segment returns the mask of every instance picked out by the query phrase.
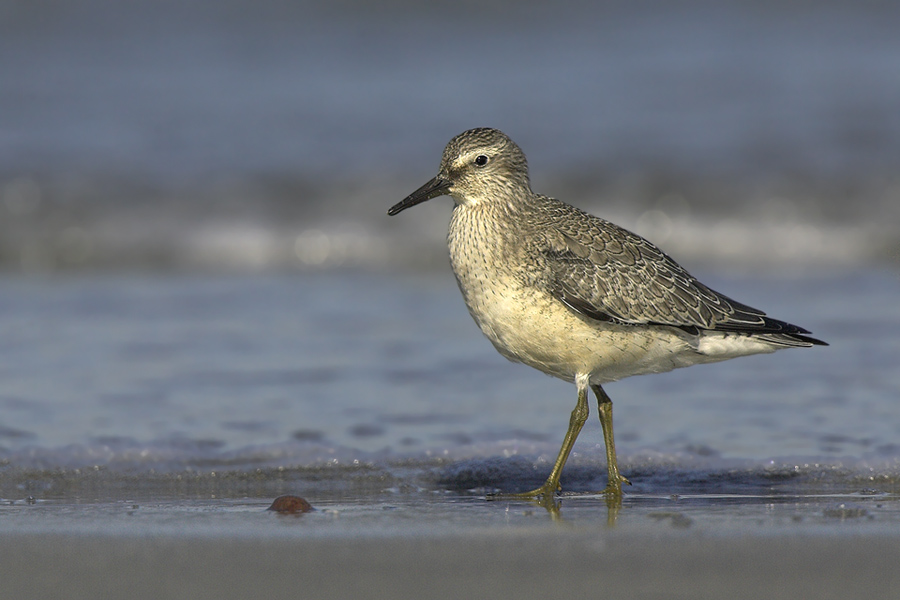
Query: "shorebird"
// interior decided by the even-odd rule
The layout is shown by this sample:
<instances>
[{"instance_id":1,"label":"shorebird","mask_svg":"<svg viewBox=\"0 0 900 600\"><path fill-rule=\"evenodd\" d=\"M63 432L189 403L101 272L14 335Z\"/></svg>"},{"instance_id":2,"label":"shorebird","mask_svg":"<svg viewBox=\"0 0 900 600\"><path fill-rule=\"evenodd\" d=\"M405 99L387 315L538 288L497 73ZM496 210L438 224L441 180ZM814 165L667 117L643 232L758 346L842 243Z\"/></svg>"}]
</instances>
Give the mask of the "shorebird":
<instances>
[{"instance_id":1,"label":"shorebird","mask_svg":"<svg viewBox=\"0 0 900 600\"><path fill-rule=\"evenodd\" d=\"M608 483L602 494L621 498L623 484L630 483L618 470L613 431L612 401L600 385L630 376L666 372L673 369L795 347L826 345L801 327L768 317L765 313L720 294L701 283L651 242L610 222L555 199L532 192L526 158L521 149L499 129L476 128L457 135L445 146L438 174L388 211L389 216L438 196L449 195L455 202L449 227L448 242L451 265L468 310L484 334L504 357L531 366L545 373L576 384L578 398L562 445L550 474L543 486L518 496L552 498L560 489L559 478L573 445L588 416L588 388L595 393L606 448Z\"/></svg>"}]
</instances>

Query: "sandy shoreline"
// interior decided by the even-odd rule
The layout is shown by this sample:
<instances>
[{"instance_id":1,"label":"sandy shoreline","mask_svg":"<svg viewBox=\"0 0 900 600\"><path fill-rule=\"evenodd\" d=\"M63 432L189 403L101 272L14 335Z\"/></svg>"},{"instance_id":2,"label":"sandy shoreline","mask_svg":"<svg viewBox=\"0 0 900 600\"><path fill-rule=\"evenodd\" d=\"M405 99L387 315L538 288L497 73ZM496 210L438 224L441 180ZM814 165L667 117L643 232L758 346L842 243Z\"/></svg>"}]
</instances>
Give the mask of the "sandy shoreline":
<instances>
[{"instance_id":1,"label":"sandy shoreline","mask_svg":"<svg viewBox=\"0 0 900 600\"><path fill-rule=\"evenodd\" d=\"M181 598L204 599L289 597L314 598L604 597L609 598L814 598L890 597L900 587L900 546L890 536L808 536L704 538L693 535L618 535L612 532L517 532L467 535L368 537L352 539L249 539L244 537L124 536L77 534L4 535L0 556L3 596L10 598Z\"/></svg>"},{"instance_id":2,"label":"sandy shoreline","mask_svg":"<svg viewBox=\"0 0 900 600\"><path fill-rule=\"evenodd\" d=\"M168 486L168 478L103 476L81 478L53 488L70 492L58 497L8 495L0 504L0 597L18 600L56 598L201 599L290 598L589 598L708 599L890 598L900 587L900 495L893 485L874 488L799 485L774 490L750 486L754 493L723 493L713 484L703 493L637 493L626 494L621 506L611 506L597 494L565 494L549 508L515 498L488 501L484 495L412 486L353 486L351 481L282 481L261 476L255 488L245 477L216 477L217 487L205 479L182 488ZM266 510L283 487L303 495L316 510L290 516ZM42 478L6 480L9 491L27 484L36 489Z\"/></svg>"},{"instance_id":3,"label":"sandy shoreline","mask_svg":"<svg viewBox=\"0 0 900 600\"><path fill-rule=\"evenodd\" d=\"M6 502L0 509L0 597L17 599L180 598L222 600L232 598L546 598L579 597L675 599L888 598L900 588L900 505L895 494L779 497L719 496L669 497L629 497L619 511L609 511L600 497L565 497L557 514L526 502L486 502L483 498L421 493L314 499L315 512L290 516L264 510L271 501L258 498L81 503L69 501Z\"/></svg>"}]
</instances>

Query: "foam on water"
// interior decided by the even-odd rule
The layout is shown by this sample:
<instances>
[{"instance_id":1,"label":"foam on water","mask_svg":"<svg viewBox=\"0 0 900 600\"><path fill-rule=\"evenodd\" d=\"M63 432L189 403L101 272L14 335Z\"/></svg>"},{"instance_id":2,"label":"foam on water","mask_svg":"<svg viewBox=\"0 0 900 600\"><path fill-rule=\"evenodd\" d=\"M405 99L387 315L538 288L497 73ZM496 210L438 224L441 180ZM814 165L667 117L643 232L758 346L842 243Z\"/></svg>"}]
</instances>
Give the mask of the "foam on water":
<instances>
[{"instance_id":1,"label":"foam on water","mask_svg":"<svg viewBox=\"0 0 900 600\"><path fill-rule=\"evenodd\" d=\"M192 271L265 271L273 269L381 268L404 266L436 268L446 264L445 236L451 201L438 201L400 219L387 219L385 209L420 185L414 180L372 184L330 181L330 188L304 192L301 182L282 190L249 181L215 198L216 183L210 191L143 189L144 197L134 197L133 185L87 180L76 190L70 184L33 179L0 182L0 268L29 273L107 269L140 269ZM875 263L896 265L900 234L894 224L900 220L895 194L884 189L837 193L817 189L811 182L774 190L760 190L737 183L712 190L689 190L703 179L688 183L671 182L662 186L649 182L626 189L597 182L587 187L555 180L536 187L649 238L681 263L777 269L850 267ZM848 214L844 206L851 195L857 209ZM417 173L423 180L432 174L430 169Z\"/></svg>"},{"instance_id":2,"label":"foam on water","mask_svg":"<svg viewBox=\"0 0 900 600\"><path fill-rule=\"evenodd\" d=\"M290 491L315 495L405 492L446 492L481 495L488 493L524 491L540 486L549 471L557 449L541 444L501 443L476 445L438 452L414 453L372 453L320 445L282 444L244 448L229 452L214 452L194 444L190 450L174 445L147 445L113 444L5 453L0 498L17 499L29 496L46 500L69 499L94 493L99 500L125 485L133 497L148 494L191 496L208 494L265 496ZM620 455L620 467L634 484L626 490L633 497L662 495L789 496L840 494L880 495L900 493L900 454L853 457L780 457L767 460L729 459L697 452L663 452L646 450ZM562 486L567 493L595 492L606 486L602 447L593 447L576 451L563 473Z\"/></svg>"}]
</instances>

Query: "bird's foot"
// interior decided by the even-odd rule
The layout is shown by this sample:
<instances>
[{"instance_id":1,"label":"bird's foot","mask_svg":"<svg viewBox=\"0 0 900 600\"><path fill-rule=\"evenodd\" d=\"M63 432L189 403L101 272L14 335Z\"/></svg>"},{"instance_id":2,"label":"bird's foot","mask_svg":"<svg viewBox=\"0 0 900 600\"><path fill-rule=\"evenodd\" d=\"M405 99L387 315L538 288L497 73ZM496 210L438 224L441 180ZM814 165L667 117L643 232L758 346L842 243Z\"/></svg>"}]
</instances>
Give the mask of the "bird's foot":
<instances>
[{"instance_id":1,"label":"bird's foot","mask_svg":"<svg viewBox=\"0 0 900 600\"><path fill-rule=\"evenodd\" d=\"M527 492L515 493L502 493L488 494L486 499L491 500L513 499L517 498L522 499L552 499L560 489L559 483L548 482L538 488Z\"/></svg>"},{"instance_id":2,"label":"bird's foot","mask_svg":"<svg viewBox=\"0 0 900 600\"><path fill-rule=\"evenodd\" d=\"M551 517L555 520L560 519L560 502L557 496L557 492L560 488L558 483L547 482L539 488L527 492L517 493L504 493L488 494L486 498L488 501L503 500L520 500L532 503L547 510Z\"/></svg>"},{"instance_id":3,"label":"bird's foot","mask_svg":"<svg viewBox=\"0 0 900 600\"><path fill-rule=\"evenodd\" d=\"M609 480L609 485L603 490L599 494L610 497L622 497L622 484L630 485L629 486L633 484L625 477L617 474L615 477Z\"/></svg>"}]
</instances>

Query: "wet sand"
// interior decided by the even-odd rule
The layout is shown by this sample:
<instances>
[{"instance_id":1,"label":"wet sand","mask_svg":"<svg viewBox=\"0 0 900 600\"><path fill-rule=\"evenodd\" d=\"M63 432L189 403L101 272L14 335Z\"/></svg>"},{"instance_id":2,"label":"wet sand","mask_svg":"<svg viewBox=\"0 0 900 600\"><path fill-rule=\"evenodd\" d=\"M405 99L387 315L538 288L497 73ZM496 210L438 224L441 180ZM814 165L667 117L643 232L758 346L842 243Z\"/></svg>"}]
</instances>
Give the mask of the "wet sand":
<instances>
[{"instance_id":1,"label":"wet sand","mask_svg":"<svg viewBox=\"0 0 900 600\"><path fill-rule=\"evenodd\" d=\"M697 497L691 498L630 498L619 511L608 511L599 498L565 498L558 515L527 503L416 495L314 501L316 512L290 516L265 511L266 500L174 500L163 503L12 503L0 509L0 587L7 598L216 598L457 598L461 597L748 598L890 598L900 587L900 508L896 495L787 498Z\"/></svg>"},{"instance_id":2,"label":"wet sand","mask_svg":"<svg viewBox=\"0 0 900 600\"><path fill-rule=\"evenodd\" d=\"M5 535L0 555L4 597L21 598L263 598L267 597L330 598L588 597L671 598L813 598L894 597L900 584L900 551L894 537L793 537L734 539L708 539L675 535L627 537L592 532L531 534L519 532L485 535L293 540L183 538L179 536L132 537L79 534Z\"/></svg>"}]
</instances>

